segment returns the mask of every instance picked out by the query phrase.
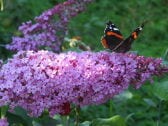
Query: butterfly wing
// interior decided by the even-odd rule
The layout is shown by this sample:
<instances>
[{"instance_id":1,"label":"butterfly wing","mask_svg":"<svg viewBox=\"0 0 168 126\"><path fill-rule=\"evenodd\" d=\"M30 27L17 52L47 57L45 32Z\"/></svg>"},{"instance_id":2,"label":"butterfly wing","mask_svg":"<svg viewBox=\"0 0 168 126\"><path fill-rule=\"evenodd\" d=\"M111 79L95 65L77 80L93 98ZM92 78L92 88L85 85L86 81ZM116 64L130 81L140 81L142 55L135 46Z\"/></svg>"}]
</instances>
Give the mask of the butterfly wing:
<instances>
[{"instance_id":1,"label":"butterfly wing","mask_svg":"<svg viewBox=\"0 0 168 126\"><path fill-rule=\"evenodd\" d=\"M131 34L131 35L124 40L119 43L121 44L118 44L115 48L114 47L112 51L117 52L124 53L130 50L131 48L132 43L136 38L137 40L137 38L139 34L142 30L144 26L145 22L143 23L142 24L142 25L135 29Z\"/></svg>"},{"instance_id":2,"label":"butterfly wing","mask_svg":"<svg viewBox=\"0 0 168 126\"><path fill-rule=\"evenodd\" d=\"M110 21L106 24L106 27L104 31L104 35L101 40L102 45L106 48L108 48L112 50L120 43L123 41L123 37L121 33L117 27Z\"/></svg>"}]
</instances>

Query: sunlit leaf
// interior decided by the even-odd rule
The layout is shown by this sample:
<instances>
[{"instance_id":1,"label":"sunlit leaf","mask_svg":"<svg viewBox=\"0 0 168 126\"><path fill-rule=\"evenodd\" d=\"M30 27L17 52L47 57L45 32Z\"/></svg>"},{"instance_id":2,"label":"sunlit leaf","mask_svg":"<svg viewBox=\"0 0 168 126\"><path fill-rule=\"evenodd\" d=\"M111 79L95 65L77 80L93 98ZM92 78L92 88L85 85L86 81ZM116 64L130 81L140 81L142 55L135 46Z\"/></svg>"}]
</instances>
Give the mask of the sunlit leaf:
<instances>
[{"instance_id":1,"label":"sunlit leaf","mask_svg":"<svg viewBox=\"0 0 168 126\"><path fill-rule=\"evenodd\" d=\"M100 118L93 120L92 124L90 125L93 126L126 126L124 118L120 117L122 116L117 115L115 116L114 116L110 118Z\"/></svg>"},{"instance_id":2,"label":"sunlit leaf","mask_svg":"<svg viewBox=\"0 0 168 126\"><path fill-rule=\"evenodd\" d=\"M80 126L90 126L91 122L90 121L86 121L82 123L81 122Z\"/></svg>"},{"instance_id":3,"label":"sunlit leaf","mask_svg":"<svg viewBox=\"0 0 168 126\"><path fill-rule=\"evenodd\" d=\"M121 93L120 94L115 96L114 99L118 101L122 101L122 102L132 98L133 96L133 94L128 90L126 91L125 91Z\"/></svg>"},{"instance_id":4,"label":"sunlit leaf","mask_svg":"<svg viewBox=\"0 0 168 126\"><path fill-rule=\"evenodd\" d=\"M158 105L151 99L145 98L143 100L150 106L155 107Z\"/></svg>"}]
</instances>

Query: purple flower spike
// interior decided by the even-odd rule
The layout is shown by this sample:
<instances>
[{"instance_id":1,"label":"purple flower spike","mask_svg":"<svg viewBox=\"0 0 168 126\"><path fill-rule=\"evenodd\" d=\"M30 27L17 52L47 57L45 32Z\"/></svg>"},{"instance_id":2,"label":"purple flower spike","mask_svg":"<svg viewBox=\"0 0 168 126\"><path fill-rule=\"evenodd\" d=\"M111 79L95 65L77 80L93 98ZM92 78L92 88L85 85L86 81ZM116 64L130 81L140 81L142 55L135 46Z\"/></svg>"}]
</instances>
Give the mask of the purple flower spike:
<instances>
[{"instance_id":1,"label":"purple flower spike","mask_svg":"<svg viewBox=\"0 0 168 126\"><path fill-rule=\"evenodd\" d=\"M34 50L36 51L43 47L48 47L55 52L60 52L61 50L61 45L67 32L68 22L69 24L70 19L74 17L85 10L87 4L91 2L93 0L69 0L65 2L57 5L51 9L48 10L44 12L39 16L35 18L35 22L37 22L34 24L30 21L27 22L22 24L19 28L19 32L20 30L22 34L22 37L13 37L12 39L12 43L6 46L6 48L12 50L16 51L27 50ZM54 16L57 16L57 20L54 19Z\"/></svg>"},{"instance_id":2,"label":"purple flower spike","mask_svg":"<svg viewBox=\"0 0 168 126\"><path fill-rule=\"evenodd\" d=\"M40 51L36 52L32 51L19 51L12 59L8 60L8 63L3 65L0 71L0 106L7 104L9 104L11 108L13 108L18 105L26 109L31 115L35 116L39 116L47 108L52 116L57 113L66 113L70 111L69 104L73 103L81 106L93 104L100 104L105 102L117 94L128 88L129 85L131 84L138 88L142 85L144 81L149 80L154 75L160 75L166 72L168 72L168 68L167 68L160 63L162 63L161 59L149 58L132 54L125 54L104 52L81 52L83 53L72 52L57 54L47 51ZM69 107L63 107L66 105Z\"/></svg>"},{"instance_id":3,"label":"purple flower spike","mask_svg":"<svg viewBox=\"0 0 168 126\"><path fill-rule=\"evenodd\" d=\"M8 123L6 118L1 118L0 121L0 126L9 126L9 123Z\"/></svg>"}]
</instances>

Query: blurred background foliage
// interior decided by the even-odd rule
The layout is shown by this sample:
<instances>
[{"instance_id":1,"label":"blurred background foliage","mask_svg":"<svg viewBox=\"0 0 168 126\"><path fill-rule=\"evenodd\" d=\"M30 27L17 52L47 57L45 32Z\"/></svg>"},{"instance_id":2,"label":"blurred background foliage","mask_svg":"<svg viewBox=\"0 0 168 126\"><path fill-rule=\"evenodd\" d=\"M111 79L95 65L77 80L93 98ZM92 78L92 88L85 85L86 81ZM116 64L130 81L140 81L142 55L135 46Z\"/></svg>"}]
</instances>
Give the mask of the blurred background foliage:
<instances>
[{"instance_id":1,"label":"blurred background foliage","mask_svg":"<svg viewBox=\"0 0 168 126\"><path fill-rule=\"evenodd\" d=\"M72 19L69 25L69 32L67 36L68 38L72 38L75 36L79 36L86 45L90 46L92 50L97 51L104 50L100 42L101 37L103 33L105 27L105 23L110 20L118 26L125 37L129 36L132 31L144 21L147 20L148 22L139 37L134 43L132 49L133 51L137 51L141 55L156 57L162 57L168 46L168 0L136 0L132 1L126 0L104 0L94 0L96 1L89 5L86 11L76 17ZM149 82L139 90L135 90L131 88L127 91L114 98L110 101L103 105L95 106L91 106L82 108L80 119L81 121L90 120L94 118L101 117L109 117L118 114L126 118L127 124L130 126L134 125L139 126L153 126L160 123L160 126L168 126L168 102L164 99L160 98L155 92L158 86L149 85ZM4 0L4 10L0 12L0 59L6 59L12 53L5 49L3 45L11 42L12 36L17 35L18 31L17 29L19 25L23 22L30 20L42 13L43 11L52 7L58 3L65 0ZM161 86L162 81L157 79L158 82ZM161 88L160 90L156 92L162 92Z\"/></svg>"},{"instance_id":2,"label":"blurred background foliage","mask_svg":"<svg viewBox=\"0 0 168 126\"><path fill-rule=\"evenodd\" d=\"M95 0L95 2L89 5L86 11L76 17L72 19L69 25L69 32L68 37L71 38L75 36L80 36L83 42L90 46L94 50L98 51L100 50L104 50L100 42L101 37L103 33L105 27L105 23L109 20L113 22L118 26L125 37L129 36L130 32L131 32L144 21L147 20L148 22L145 27L143 31L140 35L138 39L134 42L132 50L137 51L142 55L158 57L162 56L168 47L168 33L167 35L168 27L168 0L143 0L139 1L137 0L133 1L121 0L119 3L118 0L108 0L104 1L100 0ZM17 28L21 23L32 19L40 14L45 10L52 7L57 4L65 0L36 0L38 1L30 0L4 0L4 10L0 12L0 44L2 45L11 42L12 36L18 34ZM9 51L5 50L1 45L0 49L0 58L6 58Z\"/></svg>"},{"instance_id":3,"label":"blurred background foliage","mask_svg":"<svg viewBox=\"0 0 168 126\"><path fill-rule=\"evenodd\" d=\"M82 37L84 42L85 41L95 50L103 50L102 46L100 43L100 38L103 34L104 26L105 28L105 24L109 19L113 22L118 26L125 37L129 36L130 32L131 32L144 21L147 20L148 22L145 27L143 32L135 42L133 45L133 49L131 50L135 50L139 52L140 54L148 56L159 56L163 55L165 51L168 46L168 34L165 33L168 31L168 0L151 0L149 1L145 0L137 1L139 0L130 1L120 0L122 1L114 0L105 0L107 1L96 0L96 2L89 6L87 11L73 19L70 25L71 33L70 35L78 35Z\"/></svg>"}]
</instances>

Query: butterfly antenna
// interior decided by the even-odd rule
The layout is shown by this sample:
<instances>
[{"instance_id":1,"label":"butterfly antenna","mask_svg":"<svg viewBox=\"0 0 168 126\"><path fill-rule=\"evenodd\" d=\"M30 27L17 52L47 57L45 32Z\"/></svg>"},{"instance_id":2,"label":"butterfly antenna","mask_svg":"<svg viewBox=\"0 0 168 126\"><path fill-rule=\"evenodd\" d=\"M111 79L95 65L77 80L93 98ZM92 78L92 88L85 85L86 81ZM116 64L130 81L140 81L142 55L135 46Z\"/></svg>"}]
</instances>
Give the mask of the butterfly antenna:
<instances>
[{"instance_id":1,"label":"butterfly antenna","mask_svg":"<svg viewBox=\"0 0 168 126\"><path fill-rule=\"evenodd\" d=\"M105 24L109 25L112 24L112 21L110 20Z\"/></svg>"},{"instance_id":2,"label":"butterfly antenna","mask_svg":"<svg viewBox=\"0 0 168 126\"><path fill-rule=\"evenodd\" d=\"M108 19L110 18L106 16L105 18L106 22L106 26L107 25L110 23L112 23L110 19Z\"/></svg>"},{"instance_id":3,"label":"butterfly antenna","mask_svg":"<svg viewBox=\"0 0 168 126\"><path fill-rule=\"evenodd\" d=\"M144 23L141 24L142 29L144 26L145 25L147 25L145 24L149 22L150 21L146 20L142 22Z\"/></svg>"}]
</instances>

